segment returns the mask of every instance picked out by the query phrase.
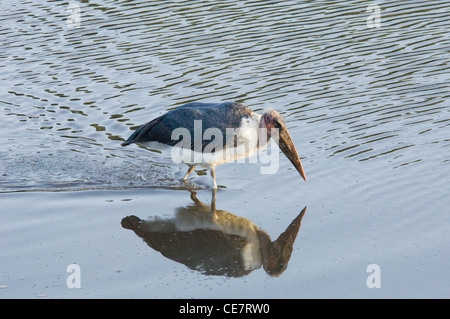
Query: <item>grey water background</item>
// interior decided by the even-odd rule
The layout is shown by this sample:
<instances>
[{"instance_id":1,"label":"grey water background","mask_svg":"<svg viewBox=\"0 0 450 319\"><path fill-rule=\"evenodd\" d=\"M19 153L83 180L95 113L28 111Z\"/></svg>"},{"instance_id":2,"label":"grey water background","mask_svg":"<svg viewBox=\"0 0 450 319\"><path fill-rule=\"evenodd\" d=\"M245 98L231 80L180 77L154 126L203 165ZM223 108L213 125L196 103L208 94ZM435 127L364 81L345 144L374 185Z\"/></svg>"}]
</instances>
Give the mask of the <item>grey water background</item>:
<instances>
[{"instance_id":1,"label":"grey water background","mask_svg":"<svg viewBox=\"0 0 450 319\"><path fill-rule=\"evenodd\" d=\"M1 1L0 23L0 298L193 298L389 298L450 297L450 201L449 8L444 1L96 1ZM206 274L162 255L120 223L131 214L143 220L173 219L178 209L192 205L189 189L196 189L199 201L210 204L210 177L200 168L192 176L189 188L178 181L186 169L163 159L160 154L134 146L120 148L120 144L136 127L180 105L195 101L212 102L239 101L258 111L274 107L284 116L309 180L305 183L285 157L281 155L278 172L273 175L260 174L261 164L241 163L220 165L217 169L217 208L248 220L275 240L307 205L286 271L271 277L262 267L239 277ZM81 289L68 289L66 266L75 263L81 268ZM367 7L375 2L381 9L381 28L367 27ZM367 288L369 264L378 264L381 270L381 288ZM80 26L67 25L70 2L80 6Z\"/></svg>"}]
</instances>

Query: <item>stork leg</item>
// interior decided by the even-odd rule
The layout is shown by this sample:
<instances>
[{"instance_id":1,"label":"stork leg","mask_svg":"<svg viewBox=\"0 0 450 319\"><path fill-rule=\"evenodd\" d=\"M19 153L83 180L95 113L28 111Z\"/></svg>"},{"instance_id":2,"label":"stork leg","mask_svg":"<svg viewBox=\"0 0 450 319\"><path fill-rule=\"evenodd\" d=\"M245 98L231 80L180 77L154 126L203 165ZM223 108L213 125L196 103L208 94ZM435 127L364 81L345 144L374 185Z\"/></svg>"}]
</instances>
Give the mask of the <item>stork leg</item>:
<instances>
[{"instance_id":1,"label":"stork leg","mask_svg":"<svg viewBox=\"0 0 450 319\"><path fill-rule=\"evenodd\" d=\"M212 195L210 209L211 207L210 211L209 216L212 220L216 220L217 219L216 210L216 200L217 188L213 188L215 189L212 189Z\"/></svg>"},{"instance_id":2,"label":"stork leg","mask_svg":"<svg viewBox=\"0 0 450 319\"><path fill-rule=\"evenodd\" d=\"M213 189L216 190L217 190L216 176L215 173L215 167L214 165L210 167L210 173L213 179Z\"/></svg>"},{"instance_id":3,"label":"stork leg","mask_svg":"<svg viewBox=\"0 0 450 319\"><path fill-rule=\"evenodd\" d=\"M212 190L211 207L210 205L211 209L211 214L214 214L216 210L216 202L217 188L216 188Z\"/></svg>"},{"instance_id":4,"label":"stork leg","mask_svg":"<svg viewBox=\"0 0 450 319\"><path fill-rule=\"evenodd\" d=\"M188 177L192 172L195 168L195 166L190 166L187 173L183 179L182 180L182 181L186 181Z\"/></svg>"}]
</instances>

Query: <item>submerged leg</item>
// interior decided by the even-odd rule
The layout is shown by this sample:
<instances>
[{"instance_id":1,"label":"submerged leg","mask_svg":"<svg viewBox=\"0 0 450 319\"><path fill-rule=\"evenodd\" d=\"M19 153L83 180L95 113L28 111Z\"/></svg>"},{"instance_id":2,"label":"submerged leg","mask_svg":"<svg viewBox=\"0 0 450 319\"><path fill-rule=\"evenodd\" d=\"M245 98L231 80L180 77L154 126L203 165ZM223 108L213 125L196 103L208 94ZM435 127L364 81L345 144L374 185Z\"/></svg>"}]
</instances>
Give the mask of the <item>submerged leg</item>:
<instances>
[{"instance_id":1,"label":"submerged leg","mask_svg":"<svg viewBox=\"0 0 450 319\"><path fill-rule=\"evenodd\" d=\"M199 200L198 199L196 196L196 192L191 190L189 190L191 194L191 196L190 197L193 202L197 205L202 205L203 203Z\"/></svg>"},{"instance_id":2,"label":"submerged leg","mask_svg":"<svg viewBox=\"0 0 450 319\"><path fill-rule=\"evenodd\" d=\"M192 172L195 168L195 166L190 166L187 173L183 179L182 180L182 181L186 181L188 177Z\"/></svg>"},{"instance_id":3,"label":"submerged leg","mask_svg":"<svg viewBox=\"0 0 450 319\"><path fill-rule=\"evenodd\" d=\"M213 179L213 189L216 190L217 188L216 178L215 171L215 166L211 166L210 169L210 173Z\"/></svg>"}]
</instances>

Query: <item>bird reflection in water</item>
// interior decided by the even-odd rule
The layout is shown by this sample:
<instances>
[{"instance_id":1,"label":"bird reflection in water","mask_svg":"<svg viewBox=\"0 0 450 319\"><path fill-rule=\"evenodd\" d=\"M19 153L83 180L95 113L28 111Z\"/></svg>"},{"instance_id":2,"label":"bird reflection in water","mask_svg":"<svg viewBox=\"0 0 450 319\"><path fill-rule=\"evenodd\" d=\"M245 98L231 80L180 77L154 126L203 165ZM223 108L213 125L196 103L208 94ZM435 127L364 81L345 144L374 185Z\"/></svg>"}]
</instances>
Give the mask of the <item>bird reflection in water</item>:
<instances>
[{"instance_id":1,"label":"bird reflection in water","mask_svg":"<svg viewBox=\"0 0 450 319\"><path fill-rule=\"evenodd\" d=\"M168 258L206 275L219 275L233 277L241 277L262 266L267 273L272 276L278 276L284 272L287 267L306 207L299 214L276 240L272 241L267 233L260 229L251 220L215 208L216 191L213 191L211 206L204 204L196 197L196 193L191 190L191 198L194 202L186 207L177 208L175 217L168 219L162 219L156 218L144 221L135 216L128 216L122 219L122 226L133 231L146 242L149 246Z\"/></svg>"}]
</instances>

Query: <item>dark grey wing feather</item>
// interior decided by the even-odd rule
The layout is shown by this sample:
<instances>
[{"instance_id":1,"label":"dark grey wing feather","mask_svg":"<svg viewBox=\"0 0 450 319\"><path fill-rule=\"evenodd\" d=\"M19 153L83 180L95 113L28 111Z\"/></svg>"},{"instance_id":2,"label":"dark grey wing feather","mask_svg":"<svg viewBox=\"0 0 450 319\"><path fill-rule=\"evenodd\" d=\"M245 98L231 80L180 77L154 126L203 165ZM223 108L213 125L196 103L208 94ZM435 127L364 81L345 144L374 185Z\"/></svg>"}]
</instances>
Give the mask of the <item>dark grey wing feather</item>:
<instances>
[{"instance_id":1,"label":"dark grey wing feather","mask_svg":"<svg viewBox=\"0 0 450 319\"><path fill-rule=\"evenodd\" d=\"M126 146L130 144L140 142L157 141L161 141L161 143L168 143L170 140L170 136L168 140L165 135L163 130L161 130L161 122L167 114L163 115L139 127L126 141L121 144L122 146Z\"/></svg>"},{"instance_id":2,"label":"dark grey wing feather","mask_svg":"<svg viewBox=\"0 0 450 319\"><path fill-rule=\"evenodd\" d=\"M226 139L226 128L239 128L242 118L250 116L252 112L249 108L241 104L232 102L220 103L222 104L198 103L189 103L181 106L139 127L122 145L123 147L132 143L156 141L171 146L189 147L193 150L204 150L206 146L214 141L216 146L212 151L216 151L230 144ZM201 122L201 135L203 138L205 131L209 128L218 128L222 133L222 141L216 141L216 135L212 140L194 139L194 133L195 127L199 128ZM191 134L190 145L185 143L179 144L181 139L172 139L172 132L178 128L184 128ZM201 120L196 127L195 120Z\"/></svg>"}]
</instances>

